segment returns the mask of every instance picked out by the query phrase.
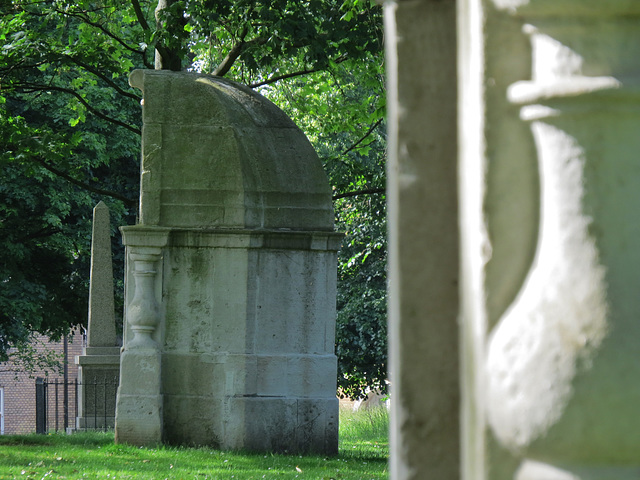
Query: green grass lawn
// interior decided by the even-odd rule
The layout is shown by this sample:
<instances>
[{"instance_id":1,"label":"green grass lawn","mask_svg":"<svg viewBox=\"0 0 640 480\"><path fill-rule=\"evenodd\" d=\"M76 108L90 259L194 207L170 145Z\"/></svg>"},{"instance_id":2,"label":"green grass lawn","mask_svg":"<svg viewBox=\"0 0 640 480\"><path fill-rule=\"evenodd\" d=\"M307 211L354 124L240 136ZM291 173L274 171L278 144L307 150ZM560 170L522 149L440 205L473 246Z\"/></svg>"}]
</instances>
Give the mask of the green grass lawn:
<instances>
[{"instance_id":1,"label":"green grass lawn","mask_svg":"<svg viewBox=\"0 0 640 480\"><path fill-rule=\"evenodd\" d=\"M57 479L162 479L335 479L354 480L387 479L388 439L388 416L385 408L355 413L342 411L340 421L340 449L338 457L308 456L269 454L244 454L218 451L207 448L168 447L144 448L113 444L113 433L87 433L44 435L0 436L0 479L46 480Z\"/></svg>"}]
</instances>

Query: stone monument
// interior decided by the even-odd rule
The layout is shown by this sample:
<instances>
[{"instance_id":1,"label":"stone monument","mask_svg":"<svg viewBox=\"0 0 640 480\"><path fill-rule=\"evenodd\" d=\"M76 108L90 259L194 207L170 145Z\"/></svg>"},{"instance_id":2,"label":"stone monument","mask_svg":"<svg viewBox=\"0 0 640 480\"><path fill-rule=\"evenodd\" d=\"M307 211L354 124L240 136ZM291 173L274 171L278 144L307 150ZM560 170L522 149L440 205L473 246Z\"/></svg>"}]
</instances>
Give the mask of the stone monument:
<instances>
[{"instance_id":1,"label":"stone monument","mask_svg":"<svg viewBox=\"0 0 640 480\"><path fill-rule=\"evenodd\" d=\"M93 216L89 305L87 343L82 356L75 357L79 368L78 415L75 428L82 429L94 429L113 428L115 419L115 397L119 374L120 350L116 333L114 310L114 298L110 219L108 207L102 201L94 208Z\"/></svg>"},{"instance_id":2,"label":"stone monument","mask_svg":"<svg viewBox=\"0 0 640 480\"><path fill-rule=\"evenodd\" d=\"M334 233L331 190L319 159L303 133L277 107L253 91L224 79L189 73L141 70L131 74L130 82L144 93L140 208L138 225L121 228L127 252L125 300L126 320L116 415L116 441L143 445L164 442L178 444L205 444L224 449L337 453L338 403L336 396L337 363L334 352L336 261L341 235Z\"/></svg>"}]
</instances>

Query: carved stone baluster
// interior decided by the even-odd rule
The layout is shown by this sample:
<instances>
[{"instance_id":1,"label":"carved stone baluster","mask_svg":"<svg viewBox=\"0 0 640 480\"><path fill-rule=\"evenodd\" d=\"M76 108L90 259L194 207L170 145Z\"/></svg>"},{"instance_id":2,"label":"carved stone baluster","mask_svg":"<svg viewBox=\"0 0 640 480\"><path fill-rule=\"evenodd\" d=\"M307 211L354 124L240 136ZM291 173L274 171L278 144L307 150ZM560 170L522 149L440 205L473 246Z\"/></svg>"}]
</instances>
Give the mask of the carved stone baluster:
<instances>
[{"instance_id":1,"label":"carved stone baluster","mask_svg":"<svg viewBox=\"0 0 640 480\"><path fill-rule=\"evenodd\" d=\"M494 0L495 4L525 18L533 50L533 79L512 85L508 97L521 106L521 119L530 122L538 150L541 192L541 215L537 254L520 293L492 333L488 350L488 413L491 426L501 442L524 458L517 480L562 480L637 479L640 468L640 414L640 367L638 343L640 336L640 296L637 292L640 268L640 163L637 156L640 149L640 58L636 52L640 41L640 3L623 1L600 1Z\"/></svg>"},{"instance_id":2,"label":"carved stone baluster","mask_svg":"<svg viewBox=\"0 0 640 480\"><path fill-rule=\"evenodd\" d=\"M138 445L153 445L162 442L163 428L162 410L163 400L161 374L161 354L159 345L156 339L161 337L160 327L162 319L158 301L161 296L162 248L167 242L168 232L164 229L134 226L122 228L124 242L127 247L129 282L133 279L133 285L127 284L127 293L133 297L126 308L125 340L120 363L120 379L116 407L116 424L115 433L117 442Z\"/></svg>"},{"instance_id":3,"label":"carved stone baluster","mask_svg":"<svg viewBox=\"0 0 640 480\"><path fill-rule=\"evenodd\" d=\"M134 334L134 338L125 345L125 350L143 348L158 349L157 343L151 338L159 323L159 309L155 294L155 284L157 272L157 264L161 257L161 249L136 247L129 255L130 260L134 263L133 274L135 285L135 294L127 310L127 320Z\"/></svg>"}]
</instances>

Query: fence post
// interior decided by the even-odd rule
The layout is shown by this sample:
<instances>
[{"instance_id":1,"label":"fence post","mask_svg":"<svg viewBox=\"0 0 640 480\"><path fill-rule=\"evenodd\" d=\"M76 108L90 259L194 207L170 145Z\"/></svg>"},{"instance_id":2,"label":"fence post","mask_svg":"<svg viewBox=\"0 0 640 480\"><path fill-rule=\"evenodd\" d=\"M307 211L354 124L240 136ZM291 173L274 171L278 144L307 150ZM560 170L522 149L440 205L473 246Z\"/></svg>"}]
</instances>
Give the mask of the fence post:
<instances>
[{"instance_id":1,"label":"fence post","mask_svg":"<svg viewBox=\"0 0 640 480\"><path fill-rule=\"evenodd\" d=\"M46 383L45 379L38 377L36 380L36 434L46 434L47 418L47 408Z\"/></svg>"},{"instance_id":2,"label":"fence post","mask_svg":"<svg viewBox=\"0 0 640 480\"><path fill-rule=\"evenodd\" d=\"M55 386L55 432L57 433L59 429L59 400L58 379L56 379L54 384Z\"/></svg>"}]
</instances>

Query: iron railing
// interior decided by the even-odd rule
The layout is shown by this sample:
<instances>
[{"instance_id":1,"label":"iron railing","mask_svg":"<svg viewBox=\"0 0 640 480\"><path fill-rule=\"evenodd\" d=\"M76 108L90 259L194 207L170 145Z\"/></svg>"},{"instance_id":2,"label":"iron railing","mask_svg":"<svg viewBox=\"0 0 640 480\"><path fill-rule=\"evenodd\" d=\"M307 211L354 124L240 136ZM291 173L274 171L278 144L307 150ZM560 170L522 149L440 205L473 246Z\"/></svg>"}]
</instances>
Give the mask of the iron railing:
<instances>
[{"instance_id":1,"label":"iron railing","mask_svg":"<svg viewBox=\"0 0 640 480\"><path fill-rule=\"evenodd\" d=\"M54 432L76 430L101 430L105 431L113 428L115 420L115 405L118 379L97 378L80 382L76 379L72 380L36 378L36 433L44 434Z\"/></svg>"}]
</instances>

